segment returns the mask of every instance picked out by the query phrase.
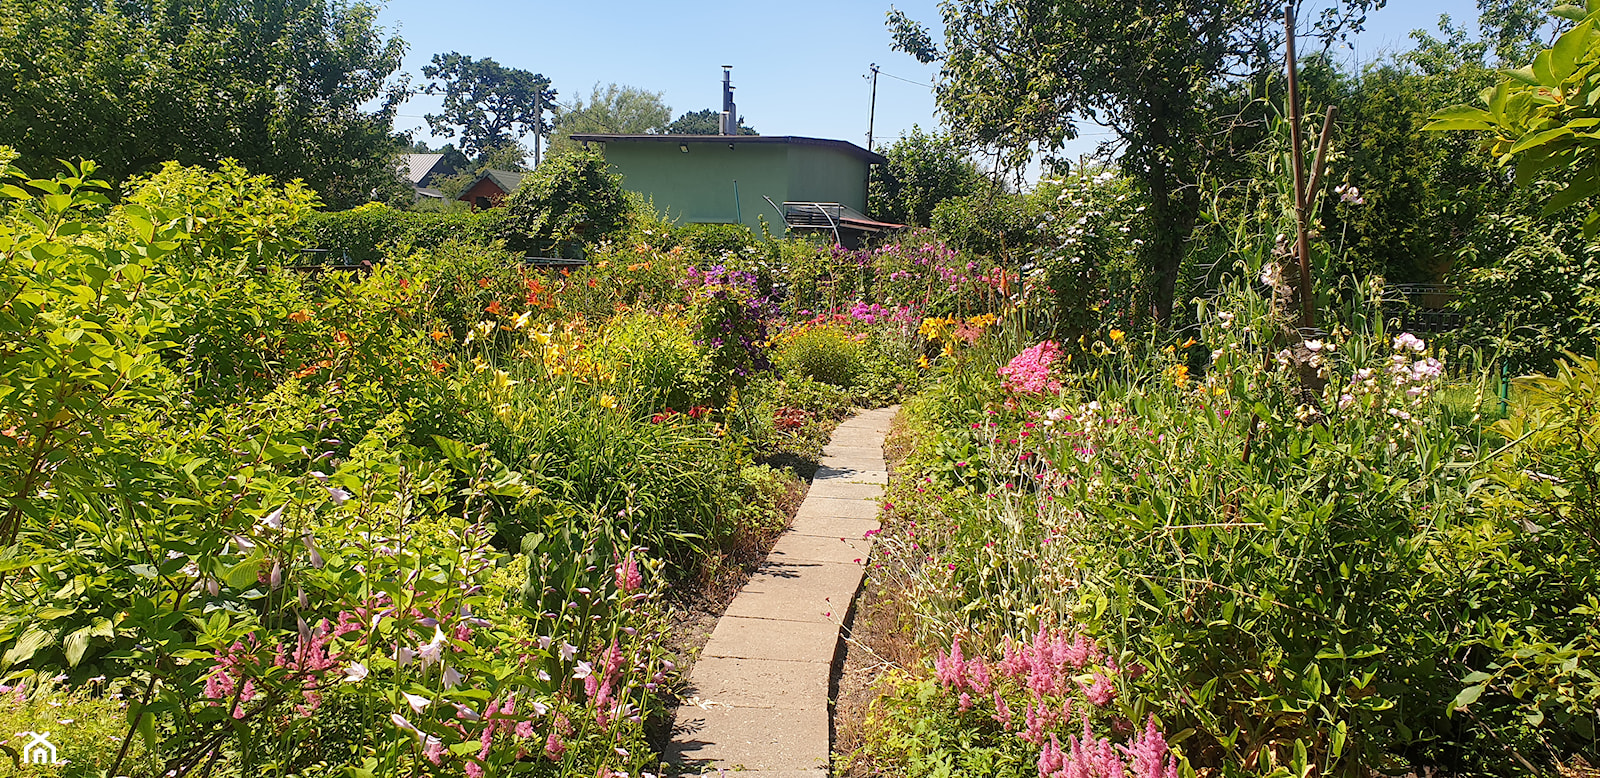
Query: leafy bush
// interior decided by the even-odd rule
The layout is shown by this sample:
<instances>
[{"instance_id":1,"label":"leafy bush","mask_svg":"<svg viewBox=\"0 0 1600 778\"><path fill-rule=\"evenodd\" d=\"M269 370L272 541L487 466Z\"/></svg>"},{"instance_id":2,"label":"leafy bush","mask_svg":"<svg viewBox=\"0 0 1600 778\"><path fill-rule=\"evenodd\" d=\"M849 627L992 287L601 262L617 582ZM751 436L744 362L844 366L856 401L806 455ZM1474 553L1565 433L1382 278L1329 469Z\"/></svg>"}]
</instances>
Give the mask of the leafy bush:
<instances>
[{"instance_id":1,"label":"leafy bush","mask_svg":"<svg viewBox=\"0 0 1600 778\"><path fill-rule=\"evenodd\" d=\"M384 204L371 203L344 211L312 213L305 221L303 228L307 245L330 252L316 261L344 264L376 263L385 259L394 247L423 250L436 249L449 242L485 246L500 238L507 215L503 209L459 212L429 213L401 210Z\"/></svg>"},{"instance_id":2,"label":"leafy bush","mask_svg":"<svg viewBox=\"0 0 1600 778\"><path fill-rule=\"evenodd\" d=\"M575 151L553 156L525 178L518 190L507 197L505 203L506 216L500 233L511 249L532 255L549 256L571 256L588 244L597 243L627 226L630 216L630 200L622 190L620 176L612 173L600 153L586 151Z\"/></svg>"},{"instance_id":3,"label":"leafy bush","mask_svg":"<svg viewBox=\"0 0 1600 778\"><path fill-rule=\"evenodd\" d=\"M852 388L865 369L865 349L859 340L843 327L828 325L804 327L782 335L776 354L776 362L787 372L844 388Z\"/></svg>"},{"instance_id":4,"label":"leafy bush","mask_svg":"<svg viewBox=\"0 0 1600 778\"><path fill-rule=\"evenodd\" d=\"M1034 201L1023 195L1010 193L988 193L954 197L940 202L933 210L930 222L935 233L959 250L992 258L1013 267L1021 262L1035 245L1041 213Z\"/></svg>"}]
</instances>

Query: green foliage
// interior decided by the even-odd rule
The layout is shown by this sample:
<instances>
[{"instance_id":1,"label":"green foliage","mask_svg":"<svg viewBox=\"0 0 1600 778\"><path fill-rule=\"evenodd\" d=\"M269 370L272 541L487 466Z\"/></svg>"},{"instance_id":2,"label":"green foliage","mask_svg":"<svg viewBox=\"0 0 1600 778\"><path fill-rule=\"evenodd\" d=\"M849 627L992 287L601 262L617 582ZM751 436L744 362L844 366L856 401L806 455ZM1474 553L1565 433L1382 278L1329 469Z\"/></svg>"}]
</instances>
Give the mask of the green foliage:
<instances>
[{"instance_id":1,"label":"green foliage","mask_svg":"<svg viewBox=\"0 0 1600 778\"><path fill-rule=\"evenodd\" d=\"M932 211L930 222L935 233L959 250L992 258L996 261L1014 267L1031 252L1037 241L1040 211L1036 203L1021 194L993 192L949 198L939 202Z\"/></svg>"},{"instance_id":2,"label":"green foliage","mask_svg":"<svg viewBox=\"0 0 1600 778\"><path fill-rule=\"evenodd\" d=\"M822 325L803 328L783 335L776 353L776 362L786 372L843 388L853 388L866 367L863 345L844 327L829 325Z\"/></svg>"},{"instance_id":3,"label":"green foliage","mask_svg":"<svg viewBox=\"0 0 1600 778\"><path fill-rule=\"evenodd\" d=\"M681 316L638 312L618 315L609 321L590 351L600 369L615 377L644 412L670 408L683 411L703 403L708 380L707 356L692 340L686 323Z\"/></svg>"},{"instance_id":4,"label":"green foliage","mask_svg":"<svg viewBox=\"0 0 1600 778\"><path fill-rule=\"evenodd\" d=\"M370 203L350 210L311 213L302 226L307 246L326 250L329 254L308 261L335 264L375 263L384 259L394 248L406 247L424 250L436 249L451 241L483 247L501 238L507 214L504 209L434 213L422 213L402 210L380 203Z\"/></svg>"},{"instance_id":5,"label":"green foliage","mask_svg":"<svg viewBox=\"0 0 1600 778\"><path fill-rule=\"evenodd\" d=\"M1515 180L1522 187L1546 178L1564 185L1545 202L1544 212L1547 216L1590 199L1600 188L1600 168L1592 157L1592 146L1600 116L1595 107L1600 98L1600 4L1590 3L1588 11L1568 4L1551 12L1578 24L1559 36L1551 47L1538 52L1529 66L1506 72L1504 78L1481 95L1486 108L1458 105L1436 112L1427 129L1438 131L1475 131L1488 133L1487 145L1500 165L1515 163ZM1585 236L1591 237L1600 232L1600 209L1594 209L1585 219Z\"/></svg>"},{"instance_id":6,"label":"green foliage","mask_svg":"<svg viewBox=\"0 0 1600 778\"><path fill-rule=\"evenodd\" d=\"M224 159L216 171L197 166L184 167L174 162L165 163L158 172L130 179L124 187L123 207L112 220L124 230L141 230L141 214L160 212L182 220L189 238L184 254L193 264L222 268L247 263L253 266L293 263L299 260L298 231L319 203L316 195L297 180L282 186L267 175L252 176L233 159Z\"/></svg>"},{"instance_id":7,"label":"green foliage","mask_svg":"<svg viewBox=\"0 0 1600 778\"><path fill-rule=\"evenodd\" d=\"M748 227L741 224L687 224L675 229L673 234L681 246L699 256L709 259L721 259L727 256L738 256L752 252L756 245L755 238Z\"/></svg>"},{"instance_id":8,"label":"green foliage","mask_svg":"<svg viewBox=\"0 0 1600 778\"><path fill-rule=\"evenodd\" d=\"M62 765L27 765L24 769L34 775L67 778L91 778L110 768L117 752L110 744L120 744L125 726L124 703L109 694L105 682L75 690L64 688L48 680L41 680L30 689L26 684L6 691L7 705L0 713L0 727L9 733L3 745L16 750L16 755L0 749L0 761L11 761L31 740L16 733L30 732L43 733L57 749L56 754ZM135 742L124 766L128 774L153 772L160 764L143 742Z\"/></svg>"},{"instance_id":9,"label":"green foliage","mask_svg":"<svg viewBox=\"0 0 1600 778\"><path fill-rule=\"evenodd\" d=\"M41 172L60 159L96 158L112 180L154 171L165 159L193 166L233 157L249 170L283 179L302 179L334 208L366 203L373 193L399 193L405 188L392 171L401 143L391 130L395 111L405 94L395 79L405 45L400 39L383 37L374 5L323 0L292 0L262 8L234 0L193 0L156 4L106 4L82 0L6 1L0 12L9 22L0 28L0 93L6 94L7 111L0 118L0 137L18 146L25 168Z\"/></svg>"},{"instance_id":10,"label":"green foliage","mask_svg":"<svg viewBox=\"0 0 1600 778\"><path fill-rule=\"evenodd\" d=\"M551 141L551 155L577 150L582 145L570 140L572 135L587 133L614 134L657 134L665 131L671 119L671 109L663 101L661 92L653 92L635 87L612 83L603 88L596 82L587 102L581 97L575 97L571 108L561 108L554 123L554 135Z\"/></svg>"},{"instance_id":11,"label":"green foliage","mask_svg":"<svg viewBox=\"0 0 1600 778\"><path fill-rule=\"evenodd\" d=\"M928 226L936 206L945 200L977 194L988 185L977 167L946 133L925 133L917 126L881 151L889 163L875 169L868 192L869 212L879 219L916 226Z\"/></svg>"},{"instance_id":12,"label":"green foliage","mask_svg":"<svg viewBox=\"0 0 1600 778\"><path fill-rule=\"evenodd\" d=\"M719 111L708 108L697 111L686 112L666 126L665 133L670 134L717 135L721 133L721 115ZM738 135L759 135L757 131L744 123L744 116L739 116L738 121Z\"/></svg>"},{"instance_id":13,"label":"green foliage","mask_svg":"<svg viewBox=\"0 0 1600 778\"><path fill-rule=\"evenodd\" d=\"M1152 282L1152 301L1159 320L1170 318L1186 242L1200 211L1199 175L1209 162L1232 153L1224 144L1211 144L1208 134L1221 131L1212 112L1218 86L1232 79L1258 76L1279 65L1277 58L1264 55L1281 45L1282 6L1253 0L1172 0L1130 8L1119 0L1091 1L1048 10L1025 0L946 0L940 4L945 40L941 51L926 29L899 11L890 11L888 22L897 47L924 62L943 62L937 100L960 145L999 148L1009 168L1019 169L1038 152L1053 154L1078 133L1078 117L1089 116L1116 130L1123 144L1121 164L1147 197L1152 221L1142 251ZM1383 6L1385 0L1340 0L1318 17L1314 30L1328 41L1361 24L1366 10Z\"/></svg>"},{"instance_id":14,"label":"green foliage","mask_svg":"<svg viewBox=\"0 0 1600 778\"><path fill-rule=\"evenodd\" d=\"M429 65L422 67L422 75L430 81L424 92L442 96L442 112L425 116L434 134L440 136L460 135L461 151L470 157L477 157L493 148L515 145L529 130L544 135L550 130L542 115L554 107L557 94L548 78L526 70L503 66L491 58L476 59L454 52L433 55Z\"/></svg>"},{"instance_id":15,"label":"green foliage","mask_svg":"<svg viewBox=\"0 0 1600 778\"><path fill-rule=\"evenodd\" d=\"M621 188L620 177L610 171L602 156L595 152L575 151L545 160L538 170L526 177L517 191L508 196L505 202L506 219L502 227L502 235L510 249L545 256L561 256L608 237L628 224L631 204Z\"/></svg>"}]
</instances>

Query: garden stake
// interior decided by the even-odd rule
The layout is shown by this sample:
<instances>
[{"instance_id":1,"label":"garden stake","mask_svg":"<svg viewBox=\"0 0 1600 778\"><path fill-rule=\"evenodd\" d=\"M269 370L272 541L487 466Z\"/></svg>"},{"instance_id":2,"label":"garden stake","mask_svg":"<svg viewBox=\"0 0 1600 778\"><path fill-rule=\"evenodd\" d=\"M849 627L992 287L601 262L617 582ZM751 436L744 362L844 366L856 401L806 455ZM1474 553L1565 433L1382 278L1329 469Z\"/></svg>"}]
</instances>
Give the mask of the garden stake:
<instances>
[{"instance_id":1,"label":"garden stake","mask_svg":"<svg viewBox=\"0 0 1600 778\"><path fill-rule=\"evenodd\" d=\"M1315 326L1315 321L1311 291L1309 237L1307 223L1308 198L1305 179L1301 122L1301 110L1298 97L1295 21L1294 5L1290 2L1285 10L1287 79L1292 153L1292 164L1297 222L1297 253L1300 277L1298 285L1301 302L1301 329L1303 333ZM1325 128L1324 140L1328 134Z\"/></svg>"}]
</instances>

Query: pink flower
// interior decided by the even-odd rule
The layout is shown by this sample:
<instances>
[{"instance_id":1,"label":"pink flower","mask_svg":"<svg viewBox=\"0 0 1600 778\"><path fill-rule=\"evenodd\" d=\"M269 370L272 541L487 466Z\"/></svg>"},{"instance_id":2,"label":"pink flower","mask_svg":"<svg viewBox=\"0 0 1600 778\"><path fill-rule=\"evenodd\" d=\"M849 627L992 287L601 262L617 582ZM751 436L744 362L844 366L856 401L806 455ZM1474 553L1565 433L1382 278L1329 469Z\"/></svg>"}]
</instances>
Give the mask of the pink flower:
<instances>
[{"instance_id":1,"label":"pink flower","mask_svg":"<svg viewBox=\"0 0 1600 778\"><path fill-rule=\"evenodd\" d=\"M625 560L617 565L615 572L616 587L625 594L638 590L642 585L642 576L637 562L630 553Z\"/></svg>"},{"instance_id":2,"label":"pink flower","mask_svg":"<svg viewBox=\"0 0 1600 778\"><path fill-rule=\"evenodd\" d=\"M1003 379L1003 388L1014 393L1039 395L1059 392L1062 385L1051 377L1051 367L1060 354L1059 346L1053 341L1046 340L1033 347L1024 350L1011 359L1009 363L997 372Z\"/></svg>"},{"instance_id":3,"label":"pink flower","mask_svg":"<svg viewBox=\"0 0 1600 778\"><path fill-rule=\"evenodd\" d=\"M1129 758L1132 778L1177 778L1178 774L1175 758L1169 753L1169 749L1162 733L1158 730L1153 716L1151 716L1144 731L1122 748Z\"/></svg>"}]
</instances>

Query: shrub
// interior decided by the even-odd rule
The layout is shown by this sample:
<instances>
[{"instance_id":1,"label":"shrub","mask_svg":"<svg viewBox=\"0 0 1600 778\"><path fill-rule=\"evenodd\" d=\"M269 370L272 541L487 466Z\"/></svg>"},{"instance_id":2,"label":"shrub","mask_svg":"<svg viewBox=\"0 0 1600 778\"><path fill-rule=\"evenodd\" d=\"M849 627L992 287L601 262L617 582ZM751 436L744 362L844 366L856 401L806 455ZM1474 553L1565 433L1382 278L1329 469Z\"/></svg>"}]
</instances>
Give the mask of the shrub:
<instances>
[{"instance_id":1,"label":"shrub","mask_svg":"<svg viewBox=\"0 0 1600 778\"><path fill-rule=\"evenodd\" d=\"M852 388L865 370L865 350L861 342L844 327L828 325L803 327L780 337L780 344L777 350L777 362L786 372L845 388Z\"/></svg>"},{"instance_id":2,"label":"shrub","mask_svg":"<svg viewBox=\"0 0 1600 778\"><path fill-rule=\"evenodd\" d=\"M1033 201L1023 195L1007 193L969 195L947 199L938 204L932 212L931 226L938 235L959 250L989 257L1013 266L1018 265L1036 243L1040 211Z\"/></svg>"},{"instance_id":3,"label":"shrub","mask_svg":"<svg viewBox=\"0 0 1600 778\"><path fill-rule=\"evenodd\" d=\"M620 176L611 173L602 156L596 152L575 151L548 158L535 172L526 176L518 190L507 197L505 202L506 220L501 226L501 235L512 250L532 255L549 256L572 256L586 245L596 243L616 233L630 222L630 201L622 189Z\"/></svg>"},{"instance_id":4,"label":"shrub","mask_svg":"<svg viewBox=\"0 0 1600 778\"><path fill-rule=\"evenodd\" d=\"M436 249L449 242L487 246L501 236L503 221L508 217L503 209L459 212L425 213L402 210L378 203L370 203L345 211L313 213L301 227L307 244L329 253L310 261L343 264L377 263L384 260L395 247L424 250Z\"/></svg>"}]
</instances>

